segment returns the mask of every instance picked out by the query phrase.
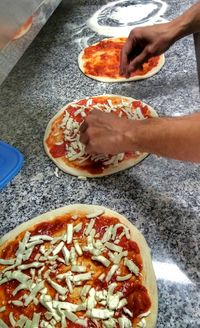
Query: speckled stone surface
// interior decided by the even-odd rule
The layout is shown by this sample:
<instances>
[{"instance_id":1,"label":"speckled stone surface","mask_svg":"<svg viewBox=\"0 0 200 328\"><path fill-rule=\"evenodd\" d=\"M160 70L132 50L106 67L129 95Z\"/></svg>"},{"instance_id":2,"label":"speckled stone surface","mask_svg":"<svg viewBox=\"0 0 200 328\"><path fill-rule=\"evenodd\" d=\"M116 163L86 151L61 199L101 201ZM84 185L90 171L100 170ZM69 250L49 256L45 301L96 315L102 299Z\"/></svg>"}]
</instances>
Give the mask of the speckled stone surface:
<instances>
[{"instance_id":1,"label":"speckled stone surface","mask_svg":"<svg viewBox=\"0 0 200 328\"><path fill-rule=\"evenodd\" d=\"M72 7L65 3L60 6L42 30L36 39L0 88L0 138L16 147L24 154L26 162L22 171L0 194L0 235L4 234L19 224L41 213L72 203L90 203L108 206L129 218L142 232L150 245L156 273L159 293L159 310L157 328L185 328L200 327L200 261L199 257L200 233L200 166L151 156L135 167L103 179L83 181L60 172L58 179L54 174L55 166L44 153L42 141L46 125L59 108L74 99L105 93L115 93L142 99L156 109L160 115L186 114L199 110L200 99L193 43L192 37L188 37L176 43L166 54L166 64L160 73L150 79L136 83L106 84L94 81L82 75L77 66L77 56L87 39L91 42L98 40L99 36L85 26L85 21L107 1L76 1ZM185 0L179 1L168 1L169 6L165 17L171 19L195 2Z\"/></svg>"}]
</instances>

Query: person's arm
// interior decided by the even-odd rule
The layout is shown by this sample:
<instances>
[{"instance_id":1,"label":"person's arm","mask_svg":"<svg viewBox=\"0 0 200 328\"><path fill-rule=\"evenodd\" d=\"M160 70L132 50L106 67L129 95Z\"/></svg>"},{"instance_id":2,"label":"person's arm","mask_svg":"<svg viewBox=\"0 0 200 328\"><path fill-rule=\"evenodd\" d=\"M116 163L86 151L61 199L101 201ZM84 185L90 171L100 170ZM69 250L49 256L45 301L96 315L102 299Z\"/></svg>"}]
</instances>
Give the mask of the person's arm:
<instances>
[{"instance_id":1,"label":"person's arm","mask_svg":"<svg viewBox=\"0 0 200 328\"><path fill-rule=\"evenodd\" d=\"M171 22L177 29L177 39L181 39L180 38L190 34L193 33L199 32L200 30L200 1L199 1L187 10L180 16L175 19Z\"/></svg>"},{"instance_id":2,"label":"person's arm","mask_svg":"<svg viewBox=\"0 0 200 328\"><path fill-rule=\"evenodd\" d=\"M137 151L151 153L161 156L175 159L196 162L200 162L200 113L176 118L153 118L142 120L130 120L122 118L119 118L112 114L103 113L99 111L93 111L87 118L81 129L81 140L86 146L86 151L90 154L96 153L113 154L124 152Z\"/></svg>"},{"instance_id":3,"label":"person's arm","mask_svg":"<svg viewBox=\"0 0 200 328\"><path fill-rule=\"evenodd\" d=\"M136 28L131 31L127 41L121 52L120 74L129 77L131 72L138 68L146 61L153 56L162 54L175 42L179 39L189 34L194 33L200 31L200 2L198 2L180 16L168 23L160 24L149 26L144 27Z\"/></svg>"}]
</instances>

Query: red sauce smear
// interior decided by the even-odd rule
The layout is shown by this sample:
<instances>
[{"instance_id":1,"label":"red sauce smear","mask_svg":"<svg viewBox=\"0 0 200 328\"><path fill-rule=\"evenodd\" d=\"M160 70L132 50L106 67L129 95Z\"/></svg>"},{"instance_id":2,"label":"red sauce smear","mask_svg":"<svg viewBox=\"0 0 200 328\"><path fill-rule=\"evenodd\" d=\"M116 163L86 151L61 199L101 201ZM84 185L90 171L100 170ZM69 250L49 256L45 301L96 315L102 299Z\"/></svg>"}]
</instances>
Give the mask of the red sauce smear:
<instances>
[{"instance_id":1,"label":"red sauce smear","mask_svg":"<svg viewBox=\"0 0 200 328\"><path fill-rule=\"evenodd\" d=\"M147 312L151 306L151 302L146 288L139 283L139 282L130 280L132 281L130 281L124 282L121 287L122 288L118 287L117 290L121 291L126 298L128 299L128 303L127 306L129 309L133 314L133 318L137 318L140 314Z\"/></svg>"},{"instance_id":2,"label":"red sauce smear","mask_svg":"<svg viewBox=\"0 0 200 328\"><path fill-rule=\"evenodd\" d=\"M96 218L94 226L94 228L96 231L96 232L100 234L100 238L102 238L104 234L107 227L113 225L113 224L117 224L119 222L117 218L115 218L103 216L103 217Z\"/></svg>"},{"instance_id":3,"label":"red sauce smear","mask_svg":"<svg viewBox=\"0 0 200 328\"><path fill-rule=\"evenodd\" d=\"M54 144L54 146L53 144L50 150L51 155L55 158L58 158L64 156L66 152L66 143L63 142L63 144L59 145Z\"/></svg>"},{"instance_id":4,"label":"red sauce smear","mask_svg":"<svg viewBox=\"0 0 200 328\"><path fill-rule=\"evenodd\" d=\"M139 254L140 252L139 248L138 247L137 243L131 240L129 240L124 236L123 236L118 244L120 246L124 248L124 250L133 251L135 252L133 253Z\"/></svg>"}]
</instances>

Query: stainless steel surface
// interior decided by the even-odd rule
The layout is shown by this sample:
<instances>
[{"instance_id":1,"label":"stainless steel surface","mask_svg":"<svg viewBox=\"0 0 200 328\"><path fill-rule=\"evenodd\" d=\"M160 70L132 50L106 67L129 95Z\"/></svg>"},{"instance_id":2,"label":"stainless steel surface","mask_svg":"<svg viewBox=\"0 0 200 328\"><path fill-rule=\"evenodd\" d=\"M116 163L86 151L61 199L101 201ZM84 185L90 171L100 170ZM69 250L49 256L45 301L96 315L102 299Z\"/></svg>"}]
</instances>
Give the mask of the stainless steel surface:
<instances>
[{"instance_id":1,"label":"stainless steel surface","mask_svg":"<svg viewBox=\"0 0 200 328\"><path fill-rule=\"evenodd\" d=\"M28 18L30 16L36 11L43 1L44 0L34 0L30 1L24 0L1 0L0 3L0 49L4 48L10 40L14 35L14 34L17 30Z\"/></svg>"},{"instance_id":2,"label":"stainless steel surface","mask_svg":"<svg viewBox=\"0 0 200 328\"><path fill-rule=\"evenodd\" d=\"M15 2L12 0L4 0L4 2L0 4L0 84L3 82L11 70L15 65L21 57L27 48L44 25L48 19L57 7L62 0L34 0L30 1L24 0L18 0ZM30 30L23 36L15 41L13 38L17 31L20 26L32 16L33 21Z\"/></svg>"}]
</instances>

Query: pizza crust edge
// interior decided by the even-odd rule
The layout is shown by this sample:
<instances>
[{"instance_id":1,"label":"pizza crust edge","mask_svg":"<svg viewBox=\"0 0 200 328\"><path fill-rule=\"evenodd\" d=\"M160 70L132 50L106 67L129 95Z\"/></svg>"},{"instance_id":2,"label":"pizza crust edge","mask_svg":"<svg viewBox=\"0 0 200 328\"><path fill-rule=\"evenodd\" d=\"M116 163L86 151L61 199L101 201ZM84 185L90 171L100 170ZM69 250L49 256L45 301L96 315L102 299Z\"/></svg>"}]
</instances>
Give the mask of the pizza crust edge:
<instances>
[{"instance_id":1,"label":"pizza crust edge","mask_svg":"<svg viewBox=\"0 0 200 328\"><path fill-rule=\"evenodd\" d=\"M70 102L60 109L56 115L50 120L47 126L44 137L43 142L44 147L45 151L51 160L56 164L58 168L65 172L75 176L81 176L89 178L94 178L107 176L122 171L131 167L137 164L147 157L150 154L146 153L143 153L140 155L135 159L126 160L125 162L119 163L117 167L113 167L109 166L109 167L104 169L104 172L103 172L99 174L93 174L85 170L80 169L71 167L65 164L61 158L55 158L50 154L46 141L51 131L51 127L56 118L60 116L62 112L66 109L66 107L75 102ZM105 94L107 95L102 95L94 96L90 97L90 99L98 97L108 97L106 98L118 97L131 101L136 101L138 100L130 97L129 97L117 95L109 95ZM143 105L145 105L150 109L152 117L158 117L158 115L154 109L152 107L145 103L141 101ZM86 98L84 98L79 100L78 101L82 100Z\"/></svg>"},{"instance_id":2,"label":"pizza crust edge","mask_svg":"<svg viewBox=\"0 0 200 328\"><path fill-rule=\"evenodd\" d=\"M144 237L136 227L126 218L120 214L115 211L111 210L106 207L97 205L78 204L74 204L55 209L40 215L21 224L9 232L0 239L0 252L8 244L12 241L21 233L30 228L32 228L37 224L44 222L48 220L50 221L55 219L55 216L60 216L64 214L78 215L82 215L91 214L95 212L104 209L104 215L113 216L117 218L125 225L130 229L131 239L137 243L139 247L143 263L143 278L144 280L142 284L147 288L150 298L152 305L150 309L151 313L148 317L145 318L147 324L147 328L155 328L156 326L158 307L158 297L156 279L152 263L150 250L148 245Z\"/></svg>"}]
</instances>

